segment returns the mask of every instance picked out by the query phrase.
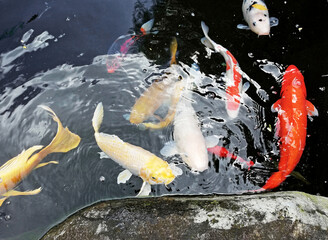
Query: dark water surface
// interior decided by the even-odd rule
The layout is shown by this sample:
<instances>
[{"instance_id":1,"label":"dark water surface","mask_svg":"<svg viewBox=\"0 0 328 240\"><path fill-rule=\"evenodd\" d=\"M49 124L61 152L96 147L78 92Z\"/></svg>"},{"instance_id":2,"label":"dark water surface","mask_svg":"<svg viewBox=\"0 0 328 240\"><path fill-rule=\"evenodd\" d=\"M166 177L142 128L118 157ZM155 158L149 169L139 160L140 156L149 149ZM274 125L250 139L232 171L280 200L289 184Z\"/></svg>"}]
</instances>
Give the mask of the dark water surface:
<instances>
[{"instance_id":1,"label":"dark water surface","mask_svg":"<svg viewBox=\"0 0 328 240\"><path fill-rule=\"evenodd\" d=\"M1 146L0 165L33 145L47 145L55 135L57 126L45 112L36 106L42 104L51 107L65 126L82 138L80 145L75 149L65 154L50 154L45 161L59 161L59 165L49 165L34 171L16 187L21 191L43 188L39 195L10 197L0 208L0 239L38 239L51 227L80 208L101 200L135 196L142 184L141 178L134 176L125 184L117 185L116 177L124 169L109 159L100 157L91 123L92 116L98 102L103 102L105 113L101 131L117 135L125 141L142 147L159 156L165 142L172 140L172 126L159 130L143 130L123 119L140 95L165 69L170 58L169 46L173 35L178 39L178 61L188 67L197 59L202 76L202 83L193 91L194 107L202 124L202 131L205 136L216 134L224 136L218 143L243 158L256 162L255 167L248 170L228 159L220 159L209 154L211 168L200 174L193 174L186 166L179 164L184 173L168 186L156 185L152 187L152 196L171 194L234 194L261 187L274 171L279 160L278 142L274 135L274 125L277 114L270 111L271 105L279 98L281 73L290 64L296 65L304 76L309 100L318 108L319 116L308 122L306 146L299 164L295 170L305 177L310 184L290 176L277 190L299 190L328 197L327 131L328 123L328 56L328 1L283 1L267 2L270 15L279 18L280 24L272 29L270 37L260 37L249 31L237 30L236 25L243 22L240 1L152 1L136 1L132 0L116 1L30 1L26 3L14 0L0 2L0 112ZM208 55L200 40L203 34L199 24L203 19L209 27L211 38L231 51L244 71L267 91L270 100L264 102L259 98L252 84L244 95L244 102L236 119L229 120L224 105L222 75L225 71L224 59L218 54ZM136 44L140 53L128 54L117 71L109 75L106 69L107 51L117 37L138 30L142 24L152 18L156 19L153 27L159 33L146 36ZM165 159L169 162L179 162L178 156Z\"/></svg>"}]
</instances>

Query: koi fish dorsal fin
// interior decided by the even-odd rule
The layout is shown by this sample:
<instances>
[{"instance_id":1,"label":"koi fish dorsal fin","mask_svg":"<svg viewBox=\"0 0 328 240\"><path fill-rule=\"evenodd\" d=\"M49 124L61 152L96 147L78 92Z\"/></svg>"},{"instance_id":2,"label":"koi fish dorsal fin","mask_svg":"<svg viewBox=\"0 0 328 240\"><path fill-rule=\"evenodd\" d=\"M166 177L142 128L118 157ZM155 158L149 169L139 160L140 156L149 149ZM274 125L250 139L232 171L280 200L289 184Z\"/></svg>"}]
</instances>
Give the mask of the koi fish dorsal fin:
<instances>
[{"instance_id":1,"label":"koi fish dorsal fin","mask_svg":"<svg viewBox=\"0 0 328 240\"><path fill-rule=\"evenodd\" d=\"M103 116L104 114L102 102L98 103L98 104L94 113L94 115L92 119L92 123L95 133L98 133L99 131L100 126L103 120Z\"/></svg>"},{"instance_id":2,"label":"koi fish dorsal fin","mask_svg":"<svg viewBox=\"0 0 328 240\"><path fill-rule=\"evenodd\" d=\"M3 165L0 168L0 172L5 170L8 167L12 165L16 164L21 161L26 162L35 151L39 150L44 146L40 145L36 145L36 146L31 147L28 149L23 151L17 156L9 160Z\"/></svg>"},{"instance_id":3,"label":"koi fish dorsal fin","mask_svg":"<svg viewBox=\"0 0 328 240\"><path fill-rule=\"evenodd\" d=\"M55 122L57 122L58 126L56 135L50 144L42 150L43 154L47 154L55 152L67 152L75 148L79 145L80 141L81 140L79 136L69 131L70 130L66 127L65 129L62 125L62 124L59 119L55 113L52 109L48 107L43 105L38 106L49 112Z\"/></svg>"}]
</instances>

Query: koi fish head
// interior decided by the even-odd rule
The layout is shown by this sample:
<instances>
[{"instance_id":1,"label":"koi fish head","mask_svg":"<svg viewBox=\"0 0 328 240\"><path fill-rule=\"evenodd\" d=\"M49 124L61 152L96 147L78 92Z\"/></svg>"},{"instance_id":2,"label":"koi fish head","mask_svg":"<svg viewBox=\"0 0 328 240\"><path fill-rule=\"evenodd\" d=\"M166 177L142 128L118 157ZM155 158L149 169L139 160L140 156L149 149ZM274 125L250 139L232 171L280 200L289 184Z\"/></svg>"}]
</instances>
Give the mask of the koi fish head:
<instances>
[{"instance_id":1,"label":"koi fish head","mask_svg":"<svg viewBox=\"0 0 328 240\"><path fill-rule=\"evenodd\" d=\"M249 26L251 30L260 36L261 35L269 35L270 33L270 20L266 11L260 11L250 17Z\"/></svg>"},{"instance_id":2,"label":"koi fish head","mask_svg":"<svg viewBox=\"0 0 328 240\"><path fill-rule=\"evenodd\" d=\"M296 66L292 65L290 65L286 70L283 77L281 92L282 93L289 87L291 87L295 89L300 89L303 93L306 98L306 89L303 76Z\"/></svg>"},{"instance_id":3,"label":"koi fish head","mask_svg":"<svg viewBox=\"0 0 328 240\"><path fill-rule=\"evenodd\" d=\"M172 171L168 163L159 158L155 157L150 160L145 165L140 171L140 177L145 181L146 181L151 184L160 184L164 183L166 185L172 182L175 178L175 176Z\"/></svg>"}]
</instances>

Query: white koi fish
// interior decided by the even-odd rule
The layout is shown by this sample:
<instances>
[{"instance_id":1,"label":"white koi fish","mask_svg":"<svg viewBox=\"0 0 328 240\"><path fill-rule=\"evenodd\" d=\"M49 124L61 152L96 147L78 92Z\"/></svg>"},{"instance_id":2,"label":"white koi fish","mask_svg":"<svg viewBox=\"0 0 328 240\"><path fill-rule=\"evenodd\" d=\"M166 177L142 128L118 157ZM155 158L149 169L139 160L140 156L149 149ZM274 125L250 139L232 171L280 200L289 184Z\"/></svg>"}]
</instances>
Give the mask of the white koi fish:
<instances>
[{"instance_id":1,"label":"white koi fish","mask_svg":"<svg viewBox=\"0 0 328 240\"><path fill-rule=\"evenodd\" d=\"M97 144L104 153L121 166L127 169L120 173L117 179L117 183L125 183L133 174L142 178L144 181L138 196L147 196L151 190L151 184L163 184L167 185L173 181L175 177L182 174L182 170L172 165L170 165L165 161L148 151L140 147L124 142L117 136L99 132L99 129L103 119L103 107L102 103L99 103L96 109L92 120L92 124L95 131L95 136Z\"/></svg>"},{"instance_id":2,"label":"white koi fish","mask_svg":"<svg viewBox=\"0 0 328 240\"><path fill-rule=\"evenodd\" d=\"M218 140L218 136L212 136L205 139L200 128L200 123L194 109L191 104L192 99L191 92L188 88L190 88L191 82L189 78L184 78L187 89L184 90L177 105L173 123L174 127L173 133L174 141L169 142L165 144L160 153L165 156L171 156L179 153L183 161L194 171L202 172L208 169L208 158L207 147L213 147L217 144Z\"/></svg>"},{"instance_id":3,"label":"white koi fish","mask_svg":"<svg viewBox=\"0 0 328 240\"><path fill-rule=\"evenodd\" d=\"M242 24L238 24L236 28L243 29L249 29L260 36L261 35L269 35L270 33L270 27L277 26L279 22L278 18L273 17L269 18L269 15L267 7L264 1L262 0L243 0L242 9L243 14L244 18L248 25L248 26Z\"/></svg>"}]
</instances>

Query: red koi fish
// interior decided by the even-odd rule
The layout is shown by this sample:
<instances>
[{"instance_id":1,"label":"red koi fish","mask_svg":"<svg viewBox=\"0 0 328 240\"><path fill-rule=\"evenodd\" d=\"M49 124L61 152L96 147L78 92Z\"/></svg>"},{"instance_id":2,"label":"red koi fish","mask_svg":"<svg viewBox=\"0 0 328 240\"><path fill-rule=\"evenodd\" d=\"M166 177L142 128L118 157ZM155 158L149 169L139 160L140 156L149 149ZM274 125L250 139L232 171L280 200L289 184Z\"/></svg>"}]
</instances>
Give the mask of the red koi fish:
<instances>
[{"instance_id":1,"label":"red koi fish","mask_svg":"<svg viewBox=\"0 0 328 240\"><path fill-rule=\"evenodd\" d=\"M242 164L246 164L248 167L248 171L250 168L250 167L254 165L254 162L252 161L248 161L238 156L233 153L231 153L225 148L217 145L217 146L209 148L207 148L208 152L212 153L221 158L229 158L234 160Z\"/></svg>"},{"instance_id":2,"label":"red koi fish","mask_svg":"<svg viewBox=\"0 0 328 240\"><path fill-rule=\"evenodd\" d=\"M282 84L281 93L281 99L274 103L271 110L278 112L278 118L276 126L276 132L280 138L280 159L278 167L278 172L276 172L269 178L264 186L260 190L266 190L278 187L294 169L298 163L302 155L305 146L307 125L307 116L318 116L318 111L312 103L306 100L306 89L304 81L304 78L296 66L290 65L284 73Z\"/></svg>"},{"instance_id":3,"label":"red koi fish","mask_svg":"<svg viewBox=\"0 0 328 240\"><path fill-rule=\"evenodd\" d=\"M142 25L140 29L141 34L135 35L137 34L130 34L121 36L117 39L115 41L110 48L109 47L108 54L109 58L107 60L106 65L108 73L112 73L116 71L120 66L120 64L122 60L135 43L136 42L142 37L150 33L150 31L153 25L154 21L154 19L152 19ZM110 55L116 55L114 54L118 54L118 55L114 57Z\"/></svg>"}]
</instances>

